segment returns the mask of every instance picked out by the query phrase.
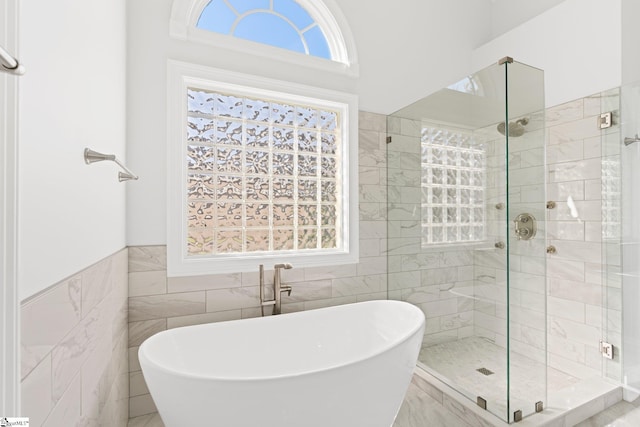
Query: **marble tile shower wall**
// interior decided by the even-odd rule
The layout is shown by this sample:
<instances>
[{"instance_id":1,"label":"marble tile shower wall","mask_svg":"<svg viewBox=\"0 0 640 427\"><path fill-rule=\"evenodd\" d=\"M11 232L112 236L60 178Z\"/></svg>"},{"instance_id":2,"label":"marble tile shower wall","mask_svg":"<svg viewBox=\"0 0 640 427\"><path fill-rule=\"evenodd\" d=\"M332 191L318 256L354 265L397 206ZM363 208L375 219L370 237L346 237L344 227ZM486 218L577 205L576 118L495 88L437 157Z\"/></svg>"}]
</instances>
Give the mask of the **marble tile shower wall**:
<instances>
[{"instance_id":1,"label":"marble tile shower wall","mask_svg":"<svg viewBox=\"0 0 640 427\"><path fill-rule=\"evenodd\" d=\"M466 243L447 246L421 247L422 198L421 133L424 122L393 117L389 119L389 131L394 141L388 147L389 250L389 297L415 303L424 311L427 321L423 347L471 336L485 337L499 345L506 346L506 249L494 247L494 243L506 242L506 202L504 137L499 134L495 125L473 132L474 145L483 147L485 158L485 240L477 243ZM511 349L544 362L545 318L544 239L516 242L511 240ZM528 212L539 218L544 217L544 138L543 121L531 118L528 133L513 144L509 167L511 212ZM449 133L466 133L453 128L429 125ZM544 237L544 226L538 232Z\"/></svg>"},{"instance_id":2,"label":"marble tile shower wall","mask_svg":"<svg viewBox=\"0 0 640 427\"><path fill-rule=\"evenodd\" d=\"M496 344L506 348L507 341L507 255L506 248L495 248L496 243L509 243L509 312L510 350L543 363L546 361L545 344L546 325L545 318L545 223L541 221L545 216L545 192L544 149L545 139L543 111L526 116L529 121L526 132L522 136L510 138L508 166L505 161L506 151L504 136L500 135L494 125L474 131L474 137L485 144L487 155L486 205L487 229L487 245L474 249L474 334L489 339ZM538 219L536 237L530 240L516 240L513 223L516 215L527 213ZM507 168L509 175L509 205L507 210L505 180Z\"/></svg>"},{"instance_id":3,"label":"marble tile shower wall","mask_svg":"<svg viewBox=\"0 0 640 427\"><path fill-rule=\"evenodd\" d=\"M71 425L94 426L125 426L128 418L128 366L127 347L128 331L127 326L128 304L127 250L124 249L23 302L21 308L21 339L22 413L30 418L30 425L55 427Z\"/></svg>"},{"instance_id":4,"label":"marble tile shower wall","mask_svg":"<svg viewBox=\"0 0 640 427\"><path fill-rule=\"evenodd\" d=\"M388 131L393 141L388 147L388 254L389 272L388 276L389 298L410 302L422 309L427 319L423 347L474 335L473 315L474 305L472 297L474 276L473 248L468 245L423 249L421 242L422 201L421 142L422 125L420 121L394 117L388 119Z\"/></svg>"},{"instance_id":5,"label":"marble tile shower wall","mask_svg":"<svg viewBox=\"0 0 640 427\"><path fill-rule=\"evenodd\" d=\"M555 246L558 253L546 256L543 238L527 242L511 240L510 268L511 349L579 378L601 375L603 363L597 347L603 335L615 345L620 345L620 314L619 253L616 243L603 255L603 212L616 218L619 201L610 181L616 178L606 165L611 164L614 169L619 155L620 136L617 124L603 132L596 126L599 113L619 110L618 89L546 109L544 122L540 114L533 114L525 136L511 139L509 162L510 184L510 217L525 211L548 221L540 224L539 234L547 233L547 244ZM505 174L503 139L495 132L495 127L479 130L473 135L483 140L487 148L487 245L451 250L420 250L420 122L393 118L389 122L389 133L394 137L388 153L389 175L389 297L414 302L425 311L427 318L424 345L454 340L472 335L487 337L499 345L506 345L506 261L504 255L493 247L494 242L505 241L506 210L495 210L495 204L504 201L504 187L497 177ZM620 378L620 360L616 357L604 365L606 374L613 379ZM545 177L548 201L556 201L556 209L545 210ZM606 334L601 330L603 311L606 315ZM542 350L547 339L547 354ZM545 260L548 278L545 284ZM607 273L603 288L603 271Z\"/></svg>"},{"instance_id":6,"label":"marble tile shower wall","mask_svg":"<svg viewBox=\"0 0 640 427\"><path fill-rule=\"evenodd\" d=\"M548 211L548 243L557 248L557 254L547 256L548 286L548 337L549 365L580 378L601 375L603 360L598 347L602 337L603 309L608 318L608 339L620 346L620 293L618 280L608 280L603 288L603 271L619 268L620 260L610 255L603 266L603 195L609 193L603 160L611 159L610 154L619 154L620 135L618 123L604 132L597 127L597 117L602 112L613 111L617 121L619 106L619 91L616 89L580 99L548 109L546 117L548 141L547 155L548 171L548 199L557 202L557 208ZM607 361L607 376L620 380L620 360L617 356L613 361ZM620 279L615 274L610 279Z\"/></svg>"},{"instance_id":7,"label":"marble tile shower wall","mask_svg":"<svg viewBox=\"0 0 640 427\"><path fill-rule=\"evenodd\" d=\"M162 330L189 325L260 316L257 265L255 273L244 273L190 277L166 278L166 246L129 247L129 320L130 418L157 412L141 373L137 355L139 345L148 337ZM291 312L374 299L387 299L386 215L386 116L362 112L359 116L359 175L360 263L332 267L296 268L283 272L283 280L294 288L291 296L283 296L282 312ZM265 268L266 284L272 283L273 272Z\"/></svg>"}]
</instances>

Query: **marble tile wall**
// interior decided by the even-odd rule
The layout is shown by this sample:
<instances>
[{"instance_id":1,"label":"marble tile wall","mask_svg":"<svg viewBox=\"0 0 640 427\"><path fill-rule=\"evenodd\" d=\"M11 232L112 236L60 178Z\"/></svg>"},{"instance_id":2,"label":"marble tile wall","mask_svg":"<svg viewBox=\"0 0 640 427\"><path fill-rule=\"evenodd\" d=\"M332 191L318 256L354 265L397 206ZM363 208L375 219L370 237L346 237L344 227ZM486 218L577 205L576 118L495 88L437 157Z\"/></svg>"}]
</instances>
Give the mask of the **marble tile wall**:
<instances>
[{"instance_id":1,"label":"marble tile wall","mask_svg":"<svg viewBox=\"0 0 640 427\"><path fill-rule=\"evenodd\" d=\"M547 256L548 286L548 335L549 365L579 378L598 377L603 371L603 359L599 351L599 340L604 337L616 346L620 346L620 285L618 272L620 268L619 251L608 251L603 235L620 233L615 231L617 215L611 216L611 210L619 214L619 187L616 194L612 193L611 181L618 172L620 139L618 119L620 92L616 89L580 99L548 109L546 117L548 141L547 155L548 165L548 199L556 202L556 208L548 211L548 243L556 247L558 253ZM600 112L614 111L614 126L602 132L596 123ZM620 380L620 361L618 356L612 361L607 361L604 372L613 379ZM603 313L607 317L606 330L602 331Z\"/></svg>"},{"instance_id":2,"label":"marble tile wall","mask_svg":"<svg viewBox=\"0 0 640 427\"><path fill-rule=\"evenodd\" d=\"M620 270L619 247L614 237L619 236L619 155L620 139L618 122L619 95L616 89L550 108L544 113L532 114L524 136L510 139L509 168L509 221L519 213L528 212L540 219L538 232L548 240L517 241L510 236L510 315L511 349L578 378L600 376L603 368L609 378L620 379L620 357L604 362L598 350L598 342L603 336L616 346L620 346ZM456 251L420 249L419 232L419 131L421 124L416 121L392 118L388 125L394 142L389 146L389 297L415 302L424 309L428 318L424 346L472 335L487 337L499 345L506 346L506 259L502 251L493 248L493 242L506 241L506 210L495 210L496 203L504 202L504 140L493 126L475 131L474 136L483 140L487 148L487 245L463 247ZM604 111L614 111L614 126L603 132L597 126L597 116ZM556 254L545 255L545 245L554 245ZM545 210L545 200L557 202L555 209ZM610 240L603 242L603 231ZM606 331L602 330L604 312ZM473 295L471 302L464 295ZM544 351L546 339L548 352Z\"/></svg>"},{"instance_id":3,"label":"marble tile wall","mask_svg":"<svg viewBox=\"0 0 640 427\"><path fill-rule=\"evenodd\" d=\"M182 326L260 316L257 264L255 272L218 275L168 278L166 272L166 246L161 246L129 247L129 350L130 418L140 417L157 412L141 373L137 355L139 345L148 337L159 331ZM387 298L386 213L386 116L362 112L359 116L359 176L360 260L358 264L308 268L295 268L281 272L283 280L294 288L290 296L283 295L282 312L292 312L361 301ZM266 284L272 284L273 271L266 269L265 274Z\"/></svg>"},{"instance_id":4,"label":"marble tile wall","mask_svg":"<svg viewBox=\"0 0 640 427\"><path fill-rule=\"evenodd\" d=\"M391 117L388 123L393 142L388 146L389 178L389 297L413 302L422 308L427 318L423 347L473 336L485 337L506 348L507 310L506 275L506 249L494 247L497 242L506 243L506 171L504 138L493 125L473 132L474 144L484 147L486 157L485 214L485 240L477 243L448 246L420 247L421 201L420 131L423 125L420 121ZM544 266L545 238L528 241L517 241L510 235L510 270L511 349L545 363L545 287ZM541 112L529 118L528 132L519 138L512 138L509 161L510 219L513 220L518 213L527 212L540 219L544 218L544 130ZM544 236L544 222L540 221L539 236Z\"/></svg>"},{"instance_id":5,"label":"marble tile wall","mask_svg":"<svg viewBox=\"0 0 640 427\"><path fill-rule=\"evenodd\" d=\"M66 425L101 426L125 426L128 418L128 360L127 351L128 279L127 275L128 251L125 249L24 301L21 306L21 360L22 414L30 419L30 425L56 427Z\"/></svg>"},{"instance_id":6,"label":"marble tile wall","mask_svg":"<svg viewBox=\"0 0 640 427\"><path fill-rule=\"evenodd\" d=\"M485 142L487 153L487 246L477 248L474 252L474 336L485 337L501 347L507 346L507 327L509 325L510 351L527 357L543 364L530 364L539 367L541 377L546 363L545 340L546 329L545 308L546 291L545 274L545 182L544 159L545 136L543 111L527 114L528 123L523 135L509 137L509 154L507 159L505 139L493 125L474 131L475 137ZM513 221L519 214L529 214L537 219L537 232L532 240L516 239ZM508 207L506 193L507 170L508 174ZM505 248L495 247L496 243L505 244ZM507 324L507 300L510 318ZM507 261L509 265L509 274L507 280ZM512 122L520 118L513 118Z\"/></svg>"},{"instance_id":7,"label":"marble tile wall","mask_svg":"<svg viewBox=\"0 0 640 427\"><path fill-rule=\"evenodd\" d=\"M397 117L388 117L388 131L393 140L388 147L388 227L389 298L411 302L422 309L426 317L426 324L423 346L452 341L473 335L473 278L473 245L438 246L433 248L423 248L421 244L422 197L421 144L422 125L420 121Z\"/></svg>"}]
</instances>

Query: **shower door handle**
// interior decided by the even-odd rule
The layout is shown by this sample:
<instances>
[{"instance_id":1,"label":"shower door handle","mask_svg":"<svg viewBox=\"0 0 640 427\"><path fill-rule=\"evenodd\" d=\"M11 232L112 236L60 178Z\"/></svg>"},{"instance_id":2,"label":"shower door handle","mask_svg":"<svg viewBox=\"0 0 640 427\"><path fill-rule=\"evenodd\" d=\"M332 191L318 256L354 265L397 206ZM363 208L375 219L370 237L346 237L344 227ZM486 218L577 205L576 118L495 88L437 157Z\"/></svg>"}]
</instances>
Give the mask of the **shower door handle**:
<instances>
[{"instance_id":1,"label":"shower door handle","mask_svg":"<svg viewBox=\"0 0 640 427\"><path fill-rule=\"evenodd\" d=\"M532 214L527 213L523 213L518 215L514 221L515 228L515 232L517 240L530 240L534 238L536 234L537 230L537 224L535 219Z\"/></svg>"}]
</instances>

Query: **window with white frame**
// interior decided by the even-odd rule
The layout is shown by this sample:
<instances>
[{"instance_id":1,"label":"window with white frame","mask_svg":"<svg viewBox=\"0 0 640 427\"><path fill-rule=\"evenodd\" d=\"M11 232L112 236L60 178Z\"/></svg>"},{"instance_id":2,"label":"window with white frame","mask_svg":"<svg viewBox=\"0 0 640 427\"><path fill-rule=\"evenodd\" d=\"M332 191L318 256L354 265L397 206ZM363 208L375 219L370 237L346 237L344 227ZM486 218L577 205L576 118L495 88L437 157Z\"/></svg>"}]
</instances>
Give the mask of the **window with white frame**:
<instances>
[{"instance_id":1,"label":"window with white frame","mask_svg":"<svg viewBox=\"0 0 640 427\"><path fill-rule=\"evenodd\" d=\"M173 0L170 24L170 35L174 38L211 45L259 56L269 61L273 58L297 65L304 65L342 75L356 76L358 72L355 42L340 8L335 0Z\"/></svg>"},{"instance_id":2,"label":"window with white frame","mask_svg":"<svg viewBox=\"0 0 640 427\"><path fill-rule=\"evenodd\" d=\"M299 266L330 265L357 262L356 166L349 161L357 152L357 140L349 123L356 123L357 109L354 96L283 82L175 63L170 69L170 78L176 82L170 93L169 132L170 172L169 233L168 258L170 271L175 275L255 270L257 263L278 260L296 262Z\"/></svg>"},{"instance_id":3,"label":"window with white frame","mask_svg":"<svg viewBox=\"0 0 640 427\"><path fill-rule=\"evenodd\" d=\"M296 104L280 99L275 95L269 99L243 96L242 94L189 87L187 91L187 133L185 149L187 172L187 253L191 256L269 252L333 249L341 247L341 221L337 213L341 211L340 189L342 185L340 148L341 142L341 119L339 111L313 103Z\"/></svg>"},{"instance_id":4,"label":"window with white frame","mask_svg":"<svg viewBox=\"0 0 640 427\"><path fill-rule=\"evenodd\" d=\"M485 196L485 151L483 145L475 143L472 135L433 126L423 126L421 139L422 185L422 247L438 245L475 242L485 240Z\"/></svg>"},{"instance_id":5,"label":"window with white frame","mask_svg":"<svg viewBox=\"0 0 640 427\"><path fill-rule=\"evenodd\" d=\"M298 267L350 264L358 262L357 167L357 96L342 91L344 78L351 79L358 75L355 43L336 0L172 0L169 36L191 44L207 58L206 66L170 60L167 75L169 94L167 102L168 152L167 252L168 275L175 276L254 271L260 263L293 262ZM236 61L231 72L227 67L230 50Z\"/></svg>"}]
</instances>

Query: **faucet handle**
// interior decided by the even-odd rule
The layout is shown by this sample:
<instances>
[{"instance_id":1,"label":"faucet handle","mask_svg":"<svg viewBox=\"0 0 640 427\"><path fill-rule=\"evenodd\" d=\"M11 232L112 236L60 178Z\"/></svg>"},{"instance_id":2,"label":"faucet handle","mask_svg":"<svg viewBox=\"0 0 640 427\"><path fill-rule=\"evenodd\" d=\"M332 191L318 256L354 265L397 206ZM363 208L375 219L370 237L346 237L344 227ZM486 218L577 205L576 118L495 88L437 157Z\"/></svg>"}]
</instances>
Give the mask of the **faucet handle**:
<instances>
[{"instance_id":1,"label":"faucet handle","mask_svg":"<svg viewBox=\"0 0 640 427\"><path fill-rule=\"evenodd\" d=\"M281 293L287 292L287 296L290 296L292 291L292 287L289 285L281 285L280 290Z\"/></svg>"}]
</instances>

